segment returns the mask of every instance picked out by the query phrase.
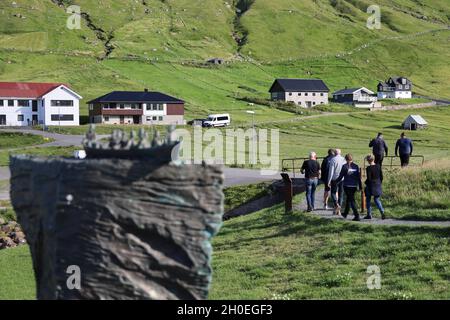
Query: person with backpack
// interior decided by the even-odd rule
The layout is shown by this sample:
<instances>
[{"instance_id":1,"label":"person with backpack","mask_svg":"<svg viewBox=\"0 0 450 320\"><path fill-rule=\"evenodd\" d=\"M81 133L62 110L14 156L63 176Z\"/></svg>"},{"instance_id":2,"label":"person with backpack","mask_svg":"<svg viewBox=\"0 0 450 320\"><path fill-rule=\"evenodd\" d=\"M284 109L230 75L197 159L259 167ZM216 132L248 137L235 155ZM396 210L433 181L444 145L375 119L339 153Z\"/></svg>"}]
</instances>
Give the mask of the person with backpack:
<instances>
[{"instance_id":1,"label":"person with backpack","mask_svg":"<svg viewBox=\"0 0 450 320\"><path fill-rule=\"evenodd\" d=\"M328 185L328 180L327 182L328 176L328 168L330 160L335 156L335 150L333 149L329 149L328 151L328 155L324 158L321 164L321 179L325 186L324 189L324 199L323 208L324 210L328 210L328 202L331 188Z\"/></svg>"},{"instance_id":2,"label":"person with backpack","mask_svg":"<svg viewBox=\"0 0 450 320\"><path fill-rule=\"evenodd\" d=\"M342 215L346 219L351 208L354 215L353 221L360 221L360 216L357 207L355 198L355 194L358 190L362 190L362 185L359 166L353 162L353 157L350 153L345 156L347 163L343 165L340 175L338 180L343 180L344 191L346 196L346 204L344 212Z\"/></svg>"},{"instance_id":3,"label":"person with backpack","mask_svg":"<svg viewBox=\"0 0 450 320\"><path fill-rule=\"evenodd\" d=\"M371 198L373 197L375 203L381 214L382 219L385 220L385 211L382 205L380 198L382 194L382 185L383 177L382 170L380 165L375 163L375 159L373 155L367 155L366 159L369 165L366 169L365 193L366 197L367 214L363 219L372 219L372 215Z\"/></svg>"},{"instance_id":4,"label":"person with backpack","mask_svg":"<svg viewBox=\"0 0 450 320\"><path fill-rule=\"evenodd\" d=\"M401 167L407 167L409 164L410 156L412 155L413 149L413 144L411 140L412 139L406 138L405 132L401 133L400 139L397 140L395 150L395 154L397 157L399 153L401 163Z\"/></svg>"},{"instance_id":5,"label":"person with backpack","mask_svg":"<svg viewBox=\"0 0 450 320\"><path fill-rule=\"evenodd\" d=\"M375 157L375 163L380 165L381 168L384 158L385 155L388 156L388 147L383 137L383 135L380 131L375 139L372 139L369 144L369 147L373 148L372 149L373 154Z\"/></svg>"}]
</instances>

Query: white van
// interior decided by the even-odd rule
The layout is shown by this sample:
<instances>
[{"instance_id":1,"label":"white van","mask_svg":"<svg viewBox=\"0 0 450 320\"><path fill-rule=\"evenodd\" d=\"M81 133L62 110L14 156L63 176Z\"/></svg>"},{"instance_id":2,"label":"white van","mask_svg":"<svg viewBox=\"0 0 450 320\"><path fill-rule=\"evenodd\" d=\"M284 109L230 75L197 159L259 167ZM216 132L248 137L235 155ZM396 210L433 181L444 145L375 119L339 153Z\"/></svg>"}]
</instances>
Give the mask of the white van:
<instances>
[{"instance_id":1,"label":"white van","mask_svg":"<svg viewBox=\"0 0 450 320\"><path fill-rule=\"evenodd\" d=\"M207 119L203 122L203 126L206 127L212 127L229 126L231 122L231 119L229 114L211 114L213 115L209 115Z\"/></svg>"}]
</instances>

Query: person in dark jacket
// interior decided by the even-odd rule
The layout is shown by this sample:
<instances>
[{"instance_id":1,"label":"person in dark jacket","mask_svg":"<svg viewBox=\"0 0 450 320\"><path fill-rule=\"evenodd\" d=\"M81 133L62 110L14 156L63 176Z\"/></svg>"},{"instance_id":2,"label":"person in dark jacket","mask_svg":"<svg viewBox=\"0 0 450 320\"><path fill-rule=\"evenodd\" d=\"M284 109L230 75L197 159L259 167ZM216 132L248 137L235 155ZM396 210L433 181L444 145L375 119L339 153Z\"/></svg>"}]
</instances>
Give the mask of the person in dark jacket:
<instances>
[{"instance_id":1,"label":"person in dark jacket","mask_svg":"<svg viewBox=\"0 0 450 320\"><path fill-rule=\"evenodd\" d=\"M321 179L325 186L324 189L324 201L323 206L324 210L328 210L328 202L331 188L328 186L328 182L327 180L329 172L328 169L329 163L331 159L335 156L335 151L334 149L330 149L328 150L328 154L323 160L321 166Z\"/></svg>"},{"instance_id":2,"label":"person in dark jacket","mask_svg":"<svg viewBox=\"0 0 450 320\"><path fill-rule=\"evenodd\" d=\"M374 156L368 155L366 158L369 165L366 169L366 176L367 178L365 182L366 185L365 190L367 210L367 214L363 219L372 219L372 214L371 199L373 196L374 201L380 212L383 220L385 219L385 211L382 205L380 198L382 194L382 185L383 177L382 170L380 165L375 163Z\"/></svg>"},{"instance_id":3,"label":"person in dark jacket","mask_svg":"<svg viewBox=\"0 0 450 320\"><path fill-rule=\"evenodd\" d=\"M360 221L360 217L358 211L355 198L355 194L358 189L362 191L362 185L359 166L353 162L353 158L351 154L346 154L345 159L347 162L342 168L339 180L343 180L344 190L346 197L346 204L344 212L342 215L345 218L349 215L350 206L352 210L354 215L353 221Z\"/></svg>"},{"instance_id":4,"label":"person in dark jacket","mask_svg":"<svg viewBox=\"0 0 450 320\"><path fill-rule=\"evenodd\" d=\"M369 145L372 149L373 154L375 157L375 163L380 165L381 166L382 166L384 155L388 156L388 147L385 141L384 141L382 133L378 133L377 138L374 139L370 141Z\"/></svg>"},{"instance_id":5,"label":"person in dark jacket","mask_svg":"<svg viewBox=\"0 0 450 320\"><path fill-rule=\"evenodd\" d=\"M315 152L311 152L308 160L304 161L301 169L301 173L305 175L306 193L307 207L307 211L310 212L314 210L315 202L315 192L318 184L318 180L320 176L320 165L317 160L317 156Z\"/></svg>"},{"instance_id":6,"label":"person in dark jacket","mask_svg":"<svg viewBox=\"0 0 450 320\"><path fill-rule=\"evenodd\" d=\"M411 139L406 138L404 131L401 135L400 139L398 140L397 141L395 149L395 154L396 156L400 155L401 166L406 168L409 164L409 160L411 155L412 155L413 149L413 144L411 140Z\"/></svg>"}]
</instances>

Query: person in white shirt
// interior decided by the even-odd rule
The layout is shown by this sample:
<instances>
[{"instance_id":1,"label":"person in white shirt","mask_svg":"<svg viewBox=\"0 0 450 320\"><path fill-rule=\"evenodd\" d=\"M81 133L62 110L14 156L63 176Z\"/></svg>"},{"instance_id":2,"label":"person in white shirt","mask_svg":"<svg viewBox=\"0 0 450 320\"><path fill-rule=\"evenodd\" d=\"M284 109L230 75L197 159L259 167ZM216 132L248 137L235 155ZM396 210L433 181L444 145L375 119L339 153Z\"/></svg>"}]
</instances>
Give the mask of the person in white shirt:
<instances>
[{"instance_id":1,"label":"person in white shirt","mask_svg":"<svg viewBox=\"0 0 450 320\"><path fill-rule=\"evenodd\" d=\"M331 159L329 163L328 174L328 185L331 190L331 196L334 205L334 209L333 213L336 215L341 215L341 209L343 202L344 191L343 184L343 179L339 180L340 175L343 165L347 163L344 157L342 157L340 149L336 149L335 156Z\"/></svg>"}]
</instances>

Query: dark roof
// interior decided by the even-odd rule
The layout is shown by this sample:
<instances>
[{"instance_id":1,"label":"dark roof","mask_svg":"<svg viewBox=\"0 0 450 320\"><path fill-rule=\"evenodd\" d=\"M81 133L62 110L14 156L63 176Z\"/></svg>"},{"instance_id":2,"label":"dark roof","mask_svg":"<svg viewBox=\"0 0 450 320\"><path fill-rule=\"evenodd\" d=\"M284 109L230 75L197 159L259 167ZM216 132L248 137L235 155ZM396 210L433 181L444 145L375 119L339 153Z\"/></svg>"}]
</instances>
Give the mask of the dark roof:
<instances>
[{"instance_id":1,"label":"dark roof","mask_svg":"<svg viewBox=\"0 0 450 320\"><path fill-rule=\"evenodd\" d=\"M392 87L396 85L403 84L401 81L401 79L406 79L406 84L411 85L412 83L408 78L404 77L392 76L394 77L390 77L387 81L378 83L382 85L382 87ZM393 84L389 83L392 78Z\"/></svg>"},{"instance_id":2,"label":"dark roof","mask_svg":"<svg viewBox=\"0 0 450 320\"><path fill-rule=\"evenodd\" d=\"M285 92L299 92L297 91L304 92L308 91L313 92L329 92L329 89L323 81L319 79L276 79L269 91L270 92L279 92L280 89Z\"/></svg>"},{"instance_id":3,"label":"dark roof","mask_svg":"<svg viewBox=\"0 0 450 320\"><path fill-rule=\"evenodd\" d=\"M89 104L94 103L132 102L148 102L171 103L184 103L184 101L179 99L159 92L141 91L114 91L112 92L97 98L88 102Z\"/></svg>"},{"instance_id":4,"label":"dark roof","mask_svg":"<svg viewBox=\"0 0 450 320\"><path fill-rule=\"evenodd\" d=\"M370 92L370 90L364 87L360 87L356 88L348 88L340 90L337 91L333 93L333 95L340 94L352 94L359 90L364 89L369 90Z\"/></svg>"}]
</instances>

